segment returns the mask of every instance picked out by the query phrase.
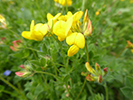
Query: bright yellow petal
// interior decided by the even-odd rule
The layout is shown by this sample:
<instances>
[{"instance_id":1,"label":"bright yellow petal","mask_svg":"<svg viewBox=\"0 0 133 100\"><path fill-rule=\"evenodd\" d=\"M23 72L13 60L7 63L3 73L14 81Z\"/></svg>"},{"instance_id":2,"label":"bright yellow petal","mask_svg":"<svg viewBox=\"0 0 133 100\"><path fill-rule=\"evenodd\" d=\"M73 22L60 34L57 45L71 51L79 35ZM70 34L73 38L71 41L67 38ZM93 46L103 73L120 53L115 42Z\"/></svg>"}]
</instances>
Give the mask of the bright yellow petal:
<instances>
[{"instance_id":1,"label":"bright yellow petal","mask_svg":"<svg viewBox=\"0 0 133 100\"><path fill-rule=\"evenodd\" d=\"M60 41L64 41L66 39L64 38L58 37L59 42Z\"/></svg>"},{"instance_id":2,"label":"bright yellow petal","mask_svg":"<svg viewBox=\"0 0 133 100\"><path fill-rule=\"evenodd\" d=\"M33 39L31 36L31 32L29 31L23 31L22 34L23 37L30 40L34 40Z\"/></svg>"},{"instance_id":3,"label":"bright yellow petal","mask_svg":"<svg viewBox=\"0 0 133 100\"><path fill-rule=\"evenodd\" d=\"M62 13L59 13L55 15L53 19L54 21L58 19L61 14Z\"/></svg>"},{"instance_id":4,"label":"bright yellow petal","mask_svg":"<svg viewBox=\"0 0 133 100\"><path fill-rule=\"evenodd\" d=\"M30 26L30 31L32 32L34 28L35 23L33 19Z\"/></svg>"},{"instance_id":5,"label":"bright yellow petal","mask_svg":"<svg viewBox=\"0 0 133 100\"><path fill-rule=\"evenodd\" d=\"M59 3L64 6L65 6L65 0L59 0Z\"/></svg>"},{"instance_id":6,"label":"bright yellow petal","mask_svg":"<svg viewBox=\"0 0 133 100\"><path fill-rule=\"evenodd\" d=\"M72 0L65 0L67 1L67 5L70 6L72 4Z\"/></svg>"},{"instance_id":7,"label":"bright yellow petal","mask_svg":"<svg viewBox=\"0 0 133 100\"><path fill-rule=\"evenodd\" d=\"M44 35L41 35L43 34L37 31L35 31L30 35L32 36L34 40L39 41L43 40Z\"/></svg>"},{"instance_id":8,"label":"bright yellow petal","mask_svg":"<svg viewBox=\"0 0 133 100\"><path fill-rule=\"evenodd\" d=\"M41 26L39 30L44 36L47 34L48 30L48 26L49 25L45 24Z\"/></svg>"},{"instance_id":9,"label":"bright yellow petal","mask_svg":"<svg viewBox=\"0 0 133 100\"><path fill-rule=\"evenodd\" d=\"M79 33L78 33L75 39L75 44L80 48L84 48L85 44L85 38L83 34Z\"/></svg>"},{"instance_id":10,"label":"bright yellow petal","mask_svg":"<svg viewBox=\"0 0 133 100\"><path fill-rule=\"evenodd\" d=\"M75 40L76 37L78 33L74 32L76 33L71 33L68 37L67 35L66 42L69 46L70 45L74 44Z\"/></svg>"},{"instance_id":11,"label":"bright yellow petal","mask_svg":"<svg viewBox=\"0 0 133 100\"><path fill-rule=\"evenodd\" d=\"M72 17L68 19L66 23L66 28L65 35L67 36L70 29L72 25L73 19Z\"/></svg>"},{"instance_id":12,"label":"bright yellow petal","mask_svg":"<svg viewBox=\"0 0 133 100\"><path fill-rule=\"evenodd\" d=\"M65 33L65 29L66 25L65 21L58 21L58 23L57 21L53 27L53 30L54 34L60 37L61 38L66 38Z\"/></svg>"},{"instance_id":13,"label":"bright yellow petal","mask_svg":"<svg viewBox=\"0 0 133 100\"><path fill-rule=\"evenodd\" d=\"M40 27L44 25L41 23L39 23L35 25L34 30L35 31L39 31Z\"/></svg>"},{"instance_id":14,"label":"bright yellow petal","mask_svg":"<svg viewBox=\"0 0 133 100\"><path fill-rule=\"evenodd\" d=\"M52 16L49 12L47 15L47 19L48 21L53 18L53 14Z\"/></svg>"},{"instance_id":15,"label":"bright yellow petal","mask_svg":"<svg viewBox=\"0 0 133 100\"><path fill-rule=\"evenodd\" d=\"M76 12L73 16L73 22L80 21L78 20L82 17L83 13L82 11L80 11Z\"/></svg>"},{"instance_id":16,"label":"bright yellow petal","mask_svg":"<svg viewBox=\"0 0 133 100\"><path fill-rule=\"evenodd\" d=\"M79 49L76 45L72 45L69 49L67 54L69 57L75 55L79 50Z\"/></svg>"}]
</instances>

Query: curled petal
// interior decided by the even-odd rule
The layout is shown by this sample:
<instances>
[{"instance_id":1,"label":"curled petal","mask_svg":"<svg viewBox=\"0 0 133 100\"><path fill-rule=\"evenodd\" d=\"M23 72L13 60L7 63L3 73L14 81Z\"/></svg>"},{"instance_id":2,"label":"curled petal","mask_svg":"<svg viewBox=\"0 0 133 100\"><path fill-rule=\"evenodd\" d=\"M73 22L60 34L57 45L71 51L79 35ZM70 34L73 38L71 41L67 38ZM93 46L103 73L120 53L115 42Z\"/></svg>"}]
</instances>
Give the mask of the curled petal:
<instances>
[{"instance_id":1,"label":"curled petal","mask_svg":"<svg viewBox=\"0 0 133 100\"><path fill-rule=\"evenodd\" d=\"M69 57L75 55L79 50L79 49L76 45L72 45L69 49L68 51L68 55Z\"/></svg>"}]
</instances>

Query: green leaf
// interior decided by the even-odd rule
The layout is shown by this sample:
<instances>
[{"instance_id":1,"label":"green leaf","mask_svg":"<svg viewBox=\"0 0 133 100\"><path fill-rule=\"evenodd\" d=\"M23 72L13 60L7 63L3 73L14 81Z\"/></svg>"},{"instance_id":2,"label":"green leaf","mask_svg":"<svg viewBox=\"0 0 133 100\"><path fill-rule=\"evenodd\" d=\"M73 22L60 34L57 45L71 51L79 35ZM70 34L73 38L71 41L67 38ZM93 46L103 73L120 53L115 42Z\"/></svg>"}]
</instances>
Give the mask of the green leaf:
<instances>
[{"instance_id":1,"label":"green leaf","mask_svg":"<svg viewBox=\"0 0 133 100\"><path fill-rule=\"evenodd\" d=\"M70 77L70 75L66 75L63 80L63 82L67 82Z\"/></svg>"},{"instance_id":2,"label":"green leaf","mask_svg":"<svg viewBox=\"0 0 133 100\"><path fill-rule=\"evenodd\" d=\"M126 84L125 82L126 86L127 86L131 87L133 91L133 77L128 76L127 78L126 76Z\"/></svg>"},{"instance_id":3,"label":"green leaf","mask_svg":"<svg viewBox=\"0 0 133 100\"><path fill-rule=\"evenodd\" d=\"M2 92L3 91L5 87L2 85L0 85L0 92Z\"/></svg>"},{"instance_id":4,"label":"green leaf","mask_svg":"<svg viewBox=\"0 0 133 100\"><path fill-rule=\"evenodd\" d=\"M126 96L125 97L129 98L133 98L133 92L131 88L127 86L122 88L121 89L122 93Z\"/></svg>"}]
</instances>

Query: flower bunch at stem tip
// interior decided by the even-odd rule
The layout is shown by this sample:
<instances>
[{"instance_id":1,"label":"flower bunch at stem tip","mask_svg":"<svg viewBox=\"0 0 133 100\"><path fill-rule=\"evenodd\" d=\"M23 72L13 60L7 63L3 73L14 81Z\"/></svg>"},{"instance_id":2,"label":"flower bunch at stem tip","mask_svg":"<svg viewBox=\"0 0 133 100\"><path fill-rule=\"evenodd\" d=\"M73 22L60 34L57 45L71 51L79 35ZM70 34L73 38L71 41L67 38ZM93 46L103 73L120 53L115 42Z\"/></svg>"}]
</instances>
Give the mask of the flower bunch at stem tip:
<instances>
[{"instance_id":1,"label":"flower bunch at stem tip","mask_svg":"<svg viewBox=\"0 0 133 100\"><path fill-rule=\"evenodd\" d=\"M73 15L72 12L68 11L66 15L61 15L61 13L59 13L54 16L49 13L47 14L47 18L48 22L44 24L40 23L34 25L34 20L31 22L30 31L26 31L22 32L22 36L25 38L32 40L41 41L45 36L49 36L53 35L53 34L57 36L59 41L62 41L66 39L66 43L71 46L70 47L67 54L68 56L72 56L76 54L79 50L81 47L81 49L84 48L85 44L85 36L91 36L92 32L92 25L88 15L88 10L86 10L83 20L83 25L81 25L81 24L80 20L83 14L82 10L75 13ZM48 34L51 33L50 35ZM82 27L80 26L84 26Z\"/></svg>"},{"instance_id":2,"label":"flower bunch at stem tip","mask_svg":"<svg viewBox=\"0 0 133 100\"><path fill-rule=\"evenodd\" d=\"M100 64L95 63L95 69L94 69L90 66L89 62L86 62L85 65L87 69L89 72L89 74L87 73L82 72L81 75L86 76L86 79L89 81L98 81L98 83L100 83L104 80L103 79L106 75L108 71L107 72L107 67L105 67L102 71L101 68L99 65Z\"/></svg>"}]
</instances>

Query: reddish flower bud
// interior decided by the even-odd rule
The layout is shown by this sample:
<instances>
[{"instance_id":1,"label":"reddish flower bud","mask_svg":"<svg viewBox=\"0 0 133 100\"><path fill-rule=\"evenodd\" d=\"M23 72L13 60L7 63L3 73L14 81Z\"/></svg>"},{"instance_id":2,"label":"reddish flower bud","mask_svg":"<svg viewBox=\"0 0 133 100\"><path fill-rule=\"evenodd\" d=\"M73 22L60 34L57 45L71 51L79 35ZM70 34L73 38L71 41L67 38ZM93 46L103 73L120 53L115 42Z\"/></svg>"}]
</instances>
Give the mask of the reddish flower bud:
<instances>
[{"instance_id":1,"label":"reddish flower bud","mask_svg":"<svg viewBox=\"0 0 133 100\"><path fill-rule=\"evenodd\" d=\"M15 72L16 75L20 77L22 77L24 74L24 72Z\"/></svg>"},{"instance_id":2,"label":"reddish flower bud","mask_svg":"<svg viewBox=\"0 0 133 100\"><path fill-rule=\"evenodd\" d=\"M101 75L99 74L98 82L101 83L102 81L103 80Z\"/></svg>"},{"instance_id":3,"label":"reddish flower bud","mask_svg":"<svg viewBox=\"0 0 133 100\"><path fill-rule=\"evenodd\" d=\"M93 76L88 74L86 77L86 80L91 81L95 81L94 77Z\"/></svg>"},{"instance_id":4,"label":"reddish flower bud","mask_svg":"<svg viewBox=\"0 0 133 100\"><path fill-rule=\"evenodd\" d=\"M127 40L128 45L128 49L129 48L133 49L133 43L131 43L131 42Z\"/></svg>"},{"instance_id":5,"label":"reddish flower bud","mask_svg":"<svg viewBox=\"0 0 133 100\"><path fill-rule=\"evenodd\" d=\"M23 64L22 63L19 67L23 68L24 70L25 68Z\"/></svg>"},{"instance_id":6,"label":"reddish flower bud","mask_svg":"<svg viewBox=\"0 0 133 100\"><path fill-rule=\"evenodd\" d=\"M103 71L107 73L107 68L106 66L103 70Z\"/></svg>"},{"instance_id":7,"label":"reddish flower bud","mask_svg":"<svg viewBox=\"0 0 133 100\"><path fill-rule=\"evenodd\" d=\"M17 49L12 46L10 46L10 49L14 51L17 51Z\"/></svg>"}]
</instances>

